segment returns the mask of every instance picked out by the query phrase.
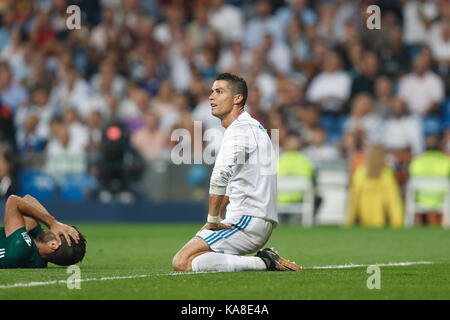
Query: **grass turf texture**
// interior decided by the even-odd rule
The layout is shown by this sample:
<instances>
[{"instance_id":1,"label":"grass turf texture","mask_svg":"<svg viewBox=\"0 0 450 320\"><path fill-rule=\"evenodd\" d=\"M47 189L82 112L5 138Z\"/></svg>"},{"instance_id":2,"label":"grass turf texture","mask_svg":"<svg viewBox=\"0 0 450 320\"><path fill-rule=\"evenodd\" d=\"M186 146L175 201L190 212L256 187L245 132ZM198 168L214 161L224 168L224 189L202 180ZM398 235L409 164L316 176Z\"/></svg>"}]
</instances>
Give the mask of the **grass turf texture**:
<instances>
[{"instance_id":1,"label":"grass turf texture","mask_svg":"<svg viewBox=\"0 0 450 320\"><path fill-rule=\"evenodd\" d=\"M260 300L277 299L450 299L450 231L436 228L392 229L375 229L318 227L307 229L294 226L281 226L275 229L267 245L278 249L282 255L306 267L349 264L368 264L413 261L430 261L434 264L391 267L381 267L381 290L367 290L366 283L369 276L366 267L343 269L307 269L300 273L252 271L245 272L171 275L171 260L176 251L195 234L200 225L164 224L78 224L79 229L85 234L88 241L88 250L85 259L80 265L82 279L124 276L149 275L144 278L81 282L81 290L69 290L65 284L55 284L43 286L15 288L0 288L0 299L215 299L226 300L255 299ZM49 269L0 269L0 286L17 283L42 282L68 279L66 268L50 265Z\"/></svg>"}]
</instances>

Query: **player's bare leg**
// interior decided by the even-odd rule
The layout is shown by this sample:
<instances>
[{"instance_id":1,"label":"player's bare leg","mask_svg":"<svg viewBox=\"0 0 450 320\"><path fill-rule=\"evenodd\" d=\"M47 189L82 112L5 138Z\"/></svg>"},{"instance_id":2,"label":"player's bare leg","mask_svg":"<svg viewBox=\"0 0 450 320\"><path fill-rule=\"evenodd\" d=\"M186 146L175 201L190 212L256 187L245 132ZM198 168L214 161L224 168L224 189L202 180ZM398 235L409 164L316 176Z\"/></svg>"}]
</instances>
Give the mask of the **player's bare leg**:
<instances>
[{"instance_id":1,"label":"player's bare leg","mask_svg":"<svg viewBox=\"0 0 450 320\"><path fill-rule=\"evenodd\" d=\"M174 270L179 271L188 271L192 270L192 260L201 255L212 251L203 239L196 237L192 239L181 248L174 257L172 262L172 266Z\"/></svg>"}]
</instances>

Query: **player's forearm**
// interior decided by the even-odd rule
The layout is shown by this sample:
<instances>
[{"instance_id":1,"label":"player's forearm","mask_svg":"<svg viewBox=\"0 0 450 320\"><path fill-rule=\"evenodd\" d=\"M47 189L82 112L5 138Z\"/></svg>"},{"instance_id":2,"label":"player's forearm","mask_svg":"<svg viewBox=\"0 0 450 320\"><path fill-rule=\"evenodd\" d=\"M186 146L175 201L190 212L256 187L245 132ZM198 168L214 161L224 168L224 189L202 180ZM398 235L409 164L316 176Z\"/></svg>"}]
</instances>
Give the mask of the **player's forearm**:
<instances>
[{"instance_id":1,"label":"player's forearm","mask_svg":"<svg viewBox=\"0 0 450 320\"><path fill-rule=\"evenodd\" d=\"M229 203L229 198L228 196L224 196L221 203L219 207L219 214L223 219L224 217L226 208Z\"/></svg>"},{"instance_id":2,"label":"player's forearm","mask_svg":"<svg viewBox=\"0 0 450 320\"><path fill-rule=\"evenodd\" d=\"M208 215L213 216L220 216L221 212L220 213L220 208L223 200L225 196L223 195L210 194L209 197Z\"/></svg>"},{"instance_id":3,"label":"player's forearm","mask_svg":"<svg viewBox=\"0 0 450 320\"><path fill-rule=\"evenodd\" d=\"M45 210L42 210L31 204L25 200L21 198L17 198L17 207L19 211L22 215L30 217L36 219L36 220L41 222L50 228L57 220Z\"/></svg>"}]
</instances>

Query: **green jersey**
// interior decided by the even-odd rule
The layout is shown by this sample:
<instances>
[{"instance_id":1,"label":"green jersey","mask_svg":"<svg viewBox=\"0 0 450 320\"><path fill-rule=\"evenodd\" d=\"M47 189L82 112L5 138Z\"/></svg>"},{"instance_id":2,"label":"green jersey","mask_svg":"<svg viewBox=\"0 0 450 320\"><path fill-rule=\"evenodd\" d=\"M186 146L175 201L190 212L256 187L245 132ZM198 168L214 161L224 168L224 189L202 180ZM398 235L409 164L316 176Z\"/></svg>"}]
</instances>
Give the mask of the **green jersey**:
<instances>
[{"instance_id":1,"label":"green jersey","mask_svg":"<svg viewBox=\"0 0 450 320\"><path fill-rule=\"evenodd\" d=\"M0 268L43 268L47 267L47 262L41 257L37 247L32 239L42 228L38 226L27 232L25 227L20 228L7 237L6 238L4 228L0 228Z\"/></svg>"}]
</instances>

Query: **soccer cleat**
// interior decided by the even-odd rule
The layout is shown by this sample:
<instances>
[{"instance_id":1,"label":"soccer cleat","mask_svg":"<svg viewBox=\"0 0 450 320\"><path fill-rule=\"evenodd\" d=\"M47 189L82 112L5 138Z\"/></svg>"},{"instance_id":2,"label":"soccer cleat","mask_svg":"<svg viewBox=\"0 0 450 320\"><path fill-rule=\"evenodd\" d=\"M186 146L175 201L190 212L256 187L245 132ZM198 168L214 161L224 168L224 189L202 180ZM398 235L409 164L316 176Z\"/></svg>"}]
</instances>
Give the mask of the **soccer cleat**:
<instances>
[{"instance_id":1,"label":"soccer cleat","mask_svg":"<svg viewBox=\"0 0 450 320\"><path fill-rule=\"evenodd\" d=\"M292 262L286 259L281 257L273 248L266 248L257 252L256 256L262 259L266 265L267 270L274 271L302 271L303 269L294 262Z\"/></svg>"}]
</instances>

